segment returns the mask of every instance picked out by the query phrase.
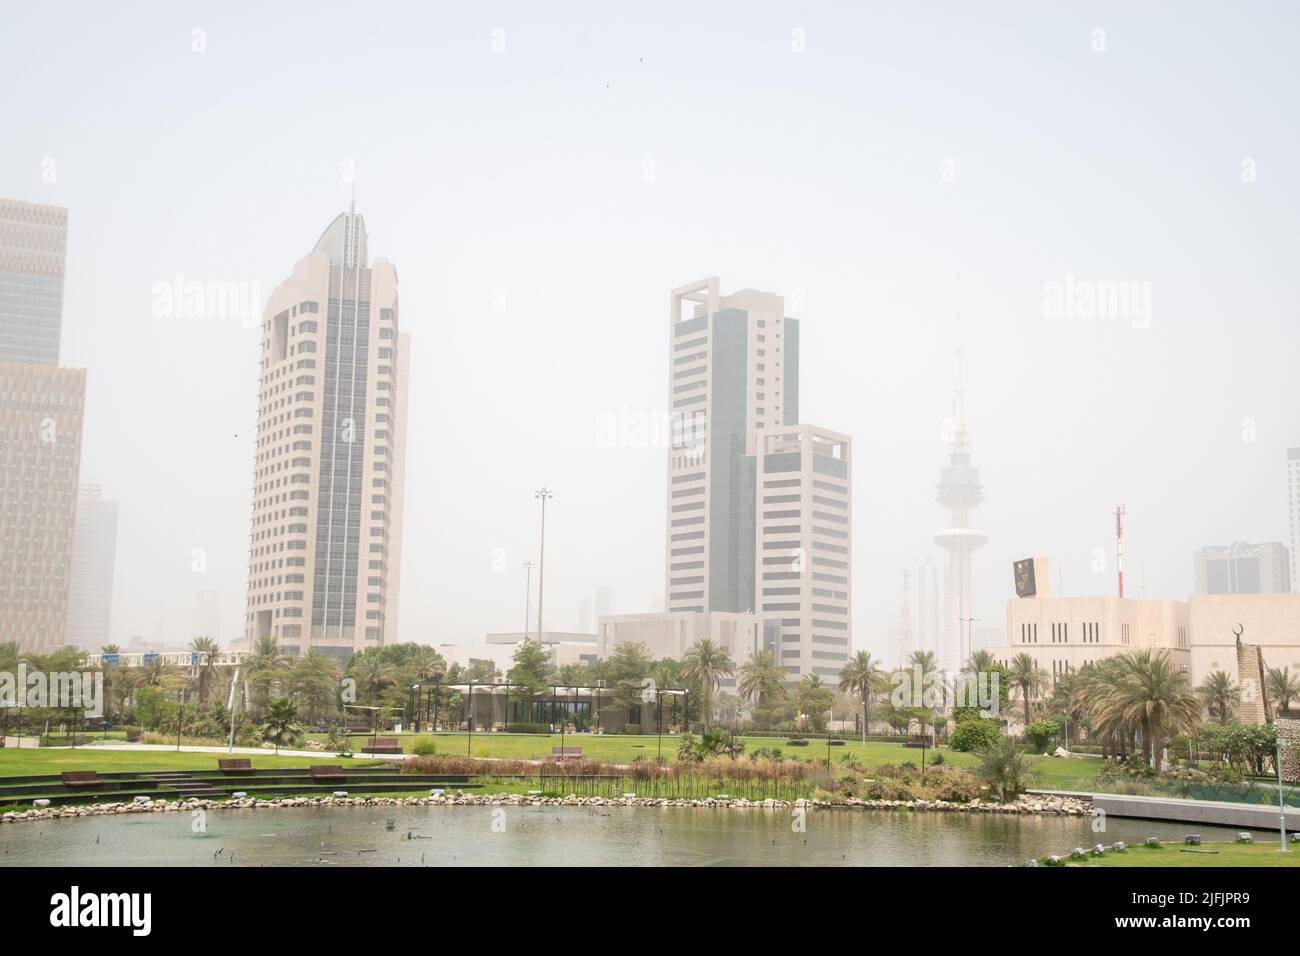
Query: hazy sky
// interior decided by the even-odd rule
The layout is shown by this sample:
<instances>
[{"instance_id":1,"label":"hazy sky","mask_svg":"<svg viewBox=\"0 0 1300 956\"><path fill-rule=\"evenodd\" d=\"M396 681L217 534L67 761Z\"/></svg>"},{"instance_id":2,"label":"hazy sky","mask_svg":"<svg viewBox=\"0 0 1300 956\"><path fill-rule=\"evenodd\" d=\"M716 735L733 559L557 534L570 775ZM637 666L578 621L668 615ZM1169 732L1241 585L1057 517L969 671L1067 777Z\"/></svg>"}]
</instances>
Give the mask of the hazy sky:
<instances>
[{"instance_id":1,"label":"hazy sky","mask_svg":"<svg viewBox=\"0 0 1300 956\"><path fill-rule=\"evenodd\" d=\"M196 588L220 589L225 643L241 636L253 465L258 334L234 319L154 318L154 284L173 280L258 283L267 295L348 201L350 164L373 255L395 261L401 282L401 326L413 339L401 639L461 643L523 626L523 561L537 556L536 487L549 484L546 626L571 629L584 590L608 584L616 613L662 609L665 451L637 443L639 417L667 409L668 289L709 274L727 291L753 286L802 300L801 419L854 436L854 644L882 653L896 628L902 570L931 555L946 516L934 501L957 344L965 346L972 446L988 495L972 521L991 538L975 560L976 616L1000 623L1015 557L1048 554L1067 594L1113 593L1113 506L1127 505L1130 580L1149 596L1184 598L1192 588L1192 548L1239 539L1285 540L1284 442L1300 432L1296 395L1299 17L1295 4L603 4L10 4L0 38L4 107L0 194L70 208L63 364L90 369L82 474L121 502L113 635L186 640ZM1150 319L1048 316L1044 288L1077 281L1150 283ZM609 448L599 428L612 417L628 422L624 442ZM1106 549L1106 574L1091 571L1093 548ZM206 553L206 573L192 571L194 548Z\"/></svg>"}]
</instances>

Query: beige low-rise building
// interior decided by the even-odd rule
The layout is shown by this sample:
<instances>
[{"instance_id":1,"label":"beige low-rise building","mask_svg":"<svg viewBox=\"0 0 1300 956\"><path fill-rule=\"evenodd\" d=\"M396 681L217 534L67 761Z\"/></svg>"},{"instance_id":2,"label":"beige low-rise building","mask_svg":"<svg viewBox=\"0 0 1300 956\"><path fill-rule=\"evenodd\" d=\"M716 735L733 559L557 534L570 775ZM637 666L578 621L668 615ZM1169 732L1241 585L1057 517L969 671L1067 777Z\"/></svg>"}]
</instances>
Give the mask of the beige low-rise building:
<instances>
[{"instance_id":1,"label":"beige low-rise building","mask_svg":"<svg viewBox=\"0 0 1300 956\"><path fill-rule=\"evenodd\" d=\"M601 659L607 658L618 644L629 642L643 643L652 657L680 660L691 647L701 640L707 639L722 647L737 671L759 650L776 650L779 645L781 620L778 615L766 616L749 613L717 612L663 612L602 616L599 620L597 651ZM724 688L732 688L735 684L735 677L721 681Z\"/></svg>"},{"instance_id":2,"label":"beige low-rise building","mask_svg":"<svg viewBox=\"0 0 1300 956\"><path fill-rule=\"evenodd\" d=\"M1292 675L1300 675L1300 594L1280 593L1272 594L1195 595L1190 598L1191 678L1197 685L1215 671L1224 670L1239 684L1242 676L1237 674L1236 633L1240 628L1242 642L1257 646L1268 669L1289 668Z\"/></svg>"},{"instance_id":3,"label":"beige low-rise building","mask_svg":"<svg viewBox=\"0 0 1300 956\"><path fill-rule=\"evenodd\" d=\"M1185 601L1132 599L1113 596L1052 596L1048 561L1041 557L1033 559L1033 588L1026 588L1023 580L1016 583L1022 594L1032 589L1031 596L1013 598L1007 602L1006 645L989 650L995 660L1007 666L1020 654L1028 653L1051 678L1052 683L1094 661L1131 651L1150 650L1167 652L1180 672L1191 672L1191 642L1188 605Z\"/></svg>"}]
</instances>

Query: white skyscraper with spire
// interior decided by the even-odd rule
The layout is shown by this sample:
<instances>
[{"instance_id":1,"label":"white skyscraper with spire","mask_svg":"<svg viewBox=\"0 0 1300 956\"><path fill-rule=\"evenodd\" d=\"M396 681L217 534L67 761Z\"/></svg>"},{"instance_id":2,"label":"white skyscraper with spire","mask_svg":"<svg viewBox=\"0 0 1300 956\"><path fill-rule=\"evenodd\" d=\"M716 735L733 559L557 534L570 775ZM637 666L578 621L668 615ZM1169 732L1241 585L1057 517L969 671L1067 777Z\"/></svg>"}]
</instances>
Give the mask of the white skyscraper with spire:
<instances>
[{"instance_id":1,"label":"white skyscraper with spire","mask_svg":"<svg viewBox=\"0 0 1300 956\"><path fill-rule=\"evenodd\" d=\"M949 553L945 579L944 618L939 629L938 663L941 669L951 674L960 670L970 653L968 638L972 613L971 556L976 549L987 542L986 536L970 527L969 512L984 499L977 469L973 466L969 449L962 368L962 353L958 350L949 446L949 463L941 468L936 500L950 512L950 527L935 535L935 542Z\"/></svg>"}]
</instances>

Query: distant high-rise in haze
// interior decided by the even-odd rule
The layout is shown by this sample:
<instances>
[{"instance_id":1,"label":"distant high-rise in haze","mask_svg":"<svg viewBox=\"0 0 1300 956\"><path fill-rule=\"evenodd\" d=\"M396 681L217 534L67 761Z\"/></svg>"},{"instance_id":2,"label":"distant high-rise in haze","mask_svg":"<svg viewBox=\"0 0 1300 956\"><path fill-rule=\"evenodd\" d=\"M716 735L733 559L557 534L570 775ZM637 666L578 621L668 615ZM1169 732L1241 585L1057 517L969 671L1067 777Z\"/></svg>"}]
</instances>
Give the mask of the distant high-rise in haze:
<instances>
[{"instance_id":1,"label":"distant high-rise in haze","mask_svg":"<svg viewBox=\"0 0 1300 956\"><path fill-rule=\"evenodd\" d=\"M69 587L76 518L86 371L58 368L67 214L62 208L0 198L0 640L16 642L23 651L42 653L61 647L66 637Z\"/></svg>"},{"instance_id":2,"label":"distant high-rise in haze","mask_svg":"<svg viewBox=\"0 0 1300 956\"><path fill-rule=\"evenodd\" d=\"M82 484L79 489L69 591L66 636L67 645L95 652L109 642L118 520L118 502L103 499L100 485Z\"/></svg>"},{"instance_id":3,"label":"distant high-rise in haze","mask_svg":"<svg viewBox=\"0 0 1300 956\"><path fill-rule=\"evenodd\" d=\"M668 611L755 611L753 487L747 484L741 463L751 433L798 422L798 388L799 322L784 315L784 300L780 295L748 289L722 297L717 277L711 277L673 289L670 301L670 396L673 440L668 452L668 509L666 587Z\"/></svg>"},{"instance_id":4,"label":"distant high-rise in haze","mask_svg":"<svg viewBox=\"0 0 1300 956\"><path fill-rule=\"evenodd\" d=\"M1194 552L1196 594L1236 594L1289 593L1291 576L1287 548L1280 542L1253 544L1246 542L1236 542L1228 546L1203 547Z\"/></svg>"},{"instance_id":5,"label":"distant high-rise in haze","mask_svg":"<svg viewBox=\"0 0 1300 956\"><path fill-rule=\"evenodd\" d=\"M1300 562L1300 437L1288 445L1287 452L1288 525L1290 548L1289 574L1290 578L1290 589L1292 593L1300 593L1300 570L1296 569Z\"/></svg>"},{"instance_id":6,"label":"distant high-rise in haze","mask_svg":"<svg viewBox=\"0 0 1300 956\"><path fill-rule=\"evenodd\" d=\"M960 350L958 351L950 437L949 463L941 468L936 500L950 512L950 527L935 536L935 542L949 553L945 579L944 618L939 628L938 664L941 670L953 675L960 670L969 655L967 635L972 615L971 557L973 552L988 541L985 535L968 527L970 511L984 499L977 469L973 466L969 448Z\"/></svg>"},{"instance_id":7,"label":"distant high-rise in haze","mask_svg":"<svg viewBox=\"0 0 1300 956\"><path fill-rule=\"evenodd\" d=\"M59 361L68 211L60 207L0 198L0 363L9 362L55 366Z\"/></svg>"},{"instance_id":8,"label":"distant high-rise in haze","mask_svg":"<svg viewBox=\"0 0 1300 956\"><path fill-rule=\"evenodd\" d=\"M201 638L209 638L220 643L223 637L221 630L220 593L214 589L201 589L195 592L195 600L191 615L190 639Z\"/></svg>"},{"instance_id":9,"label":"distant high-rise in haze","mask_svg":"<svg viewBox=\"0 0 1300 956\"><path fill-rule=\"evenodd\" d=\"M353 210L340 214L268 300L264 316L245 641L271 635L289 655L305 654L309 649L342 659L395 638L400 565L408 338L399 332L397 271L385 259L369 263L364 220Z\"/></svg>"}]
</instances>

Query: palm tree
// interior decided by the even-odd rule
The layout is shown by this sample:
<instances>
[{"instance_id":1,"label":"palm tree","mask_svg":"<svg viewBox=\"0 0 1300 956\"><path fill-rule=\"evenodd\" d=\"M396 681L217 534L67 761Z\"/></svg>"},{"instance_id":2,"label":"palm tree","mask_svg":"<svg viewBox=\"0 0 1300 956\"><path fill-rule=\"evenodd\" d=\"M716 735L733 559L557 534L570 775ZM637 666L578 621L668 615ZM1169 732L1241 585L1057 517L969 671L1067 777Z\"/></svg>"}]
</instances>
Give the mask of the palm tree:
<instances>
[{"instance_id":1,"label":"palm tree","mask_svg":"<svg viewBox=\"0 0 1300 956\"><path fill-rule=\"evenodd\" d=\"M713 707L713 701L723 676L733 676L734 667L727 657L726 650L711 640L706 638L695 643L682 657L683 673L687 678L698 683L702 693L703 730L708 733Z\"/></svg>"},{"instance_id":2,"label":"palm tree","mask_svg":"<svg viewBox=\"0 0 1300 956\"><path fill-rule=\"evenodd\" d=\"M913 667L918 667L921 669L923 678L931 673L937 672L939 668L935 652L924 650L917 650L912 653L908 659L908 666Z\"/></svg>"},{"instance_id":3,"label":"palm tree","mask_svg":"<svg viewBox=\"0 0 1300 956\"><path fill-rule=\"evenodd\" d=\"M393 683L393 667L377 653L363 653L353 657L349 664L348 673L356 682L359 699L370 705L378 702L378 698L383 689Z\"/></svg>"},{"instance_id":4,"label":"palm tree","mask_svg":"<svg viewBox=\"0 0 1300 956\"><path fill-rule=\"evenodd\" d=\"M290 697L282 697L271 702L265 719L262 724L263 737L273 742L277 755L279 746L301 734L301 728L297 722L297 704Z\"/></svg>"},{"instance_id":5,"label":"palm tree","mask_svg":"<svg viewBox=\"0 0 1300 956\"><path fill-rule=\"evenodd\" d=\"M1029 653L1020 653L1012 660L1009 676L1011 687L1021 690L1024 712L1024 723L1026 727L1031 723L1031 701L1047 683L1049 677Z\"/></svg>"},{"instance_id":6,"label":"palm tree","mask_svg":"<svg viewBox=\"0 0 1300 956\"><path fill-rule=\"evenodd\" d=\"M795 687L795 697L797 706L800 712L815 724L814 714L819 716L833 704L834 698L830 690L825 686L820 675L810 674L802 677Z\"/></svg>"},{"instance_id":7,"label":"palm tree","mask_svg":"<svg viewBox=\"0 0 1300 956\"><path fill-rule=\"evenodd\" d=\"M412 654L410 664L417 679L423 681L438 679L446 673L447 665L445 660L435 648L427 645L420 645Z\"/></svg>"},{"instance_id":8,"label":"palm tree","mask_svg":"<svg viewBox=\"0 0 1300 956\"><path fill-rule=\"evenodd\" d=\"M211 690L212 677L215 673L216 663L216 656L220 651L220 647L217 641L209 637L197 637L190 644L191 651L200 655L199 686L199 699L201 705L205 705Z\"/></svg>"},{"instance_id":9,"label":"palm tree","mask_svg":"<svg viewBox=\"0 0 1300 956\"><path fill-rule=\"evenodd\" d=\"M1222 670L1211 672L1196 689L1209 715L1218 718L1221 725L1226 725L1232 713L1232 705L1240 690L1229 674Z\"/></svg>"},{"instance_id":10,"label":"palm tree","mask_svg":"<svg viewBox=\"0 0 1300 956\"><path fill-rule=\"evenodd\" d=\"M1292 700L1300 697L1300 677L1292 677L1289 673L1289 667L1285 666L1279 669L1271 667L1268 671L1266 681L1266 687L1268 695L1275 700L1279 711L1289 711Z\"/></svg>"},{"instance_id":11,"label":"palm tree","mask_svg":"<svg viewBox=\"0 0 1300 956\"><path fill-rule=\"evenodd\" d=\"M104 695L105 719L110 719L112 707L115 684L112 678L112 668L104 663L101 656L100 668L103 674L104 688ZM101 655L120 655L121 651L120 646L115 644L108 644L101 647Z\"/></svg>"},{"instance_id":12,"label":"palm tree","mask_svg":"<svg viewBox=\"0 0 1300 956\"><path fill-rule=\"evenodd\" d=\"M973 652L967 661L963 670L969 674L977 675L992 668L995 662L991 652L985 649L981 649Z\"/></svg>"},{"instance_id":13,"label":"palm tree","mask_svg":"<svg viewBox=\"0 0 1300 956\"><path fill-rule=\"evenodd\" d=\"M1158 770L1164 739L1181 729L1192 729L1200 718L1200 702L1191 689L1188 674L1177 670L1167 651L1143 650L1120 655L1114 668L1115 682L1101 692L1097 707L1102 719L1127 728L1141 730L1143 757Z\"/></svg>"},{"instance_id":14,"label":"palm tree","mask_svg":"<svg viewBox=\"0 0 1300 956\"><path fill-rule=\"evenodd\" d=\"M858 651L841 670L839 676L839 690L843 693L857 695L861 703L863 721L862 726L862 741L865 747L868 730L870 704L886 680L886 676L868 651Z\"/></svg>"},{"instance_id":15,"label":"palm tree","mask_svg":"<svg viewBox=\"0 0 1300 956\"><path fill-rule=\"evenodd\" d=\"M256 639L250 656L245 663L249 671L284 669L288 664L288 658L280 652L277 640L272 636L267 635Z\"/></svg>"},{"instance_id":16,"label":"palm tree","mask_svg":"<svg viewBox=\"0 0 1300 956\"><path fill-rule=\"evenodd\" d=\"M766 649L755 652L751 657L739 670L737 689L742 698L751 701L758 707L767 707L783 693L787 675L777 662L774 652Z\"/></svg>"}]
</instances>

